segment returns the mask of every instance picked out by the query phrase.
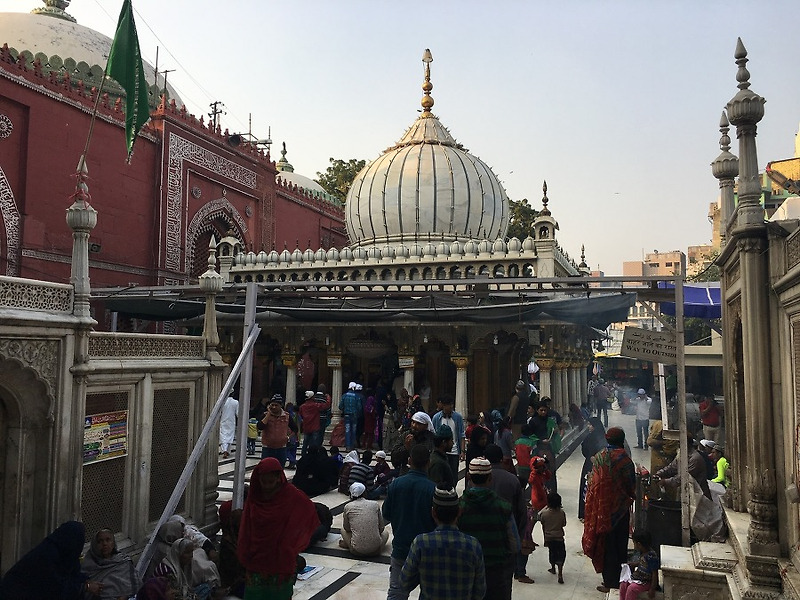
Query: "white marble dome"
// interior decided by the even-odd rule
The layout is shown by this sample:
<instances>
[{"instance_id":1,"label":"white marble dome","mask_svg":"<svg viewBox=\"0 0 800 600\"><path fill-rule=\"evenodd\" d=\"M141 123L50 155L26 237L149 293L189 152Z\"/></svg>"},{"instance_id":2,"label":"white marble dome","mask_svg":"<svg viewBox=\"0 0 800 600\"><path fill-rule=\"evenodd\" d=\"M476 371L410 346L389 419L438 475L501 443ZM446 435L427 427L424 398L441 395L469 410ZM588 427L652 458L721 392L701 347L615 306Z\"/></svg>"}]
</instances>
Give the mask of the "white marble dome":
<instances>
[{"instance_id":1,"label":"white marble dome","mask_svg":"<svg viewBox=\"0 0 800 600\"><path fill-rule=\"evenodd\" d=\"M346 220L348 236L352 245L434 239L451 242L459 238L494 239L505 235L509 218L509 208L506 193L496 176L484 162L464 149L432 113L425 111L408 130L399 142L363 169L356 177L349 191L346 204Z\"/></svg>"},{"instance_id":2,"label":"white marble dome","mask_svg":"<svg viewBox=\"0 0 800 600\"><path fill-rule=\"evenodd\" d=\"M105 68L112 43L111 38L99 32L61 17L50 14L39 14L8 12L1 12L0 17L0 46L5 43L19 52L30 51L34 56L41 52L49 58L57 56L63 60L72 59L77 63L84 62L90 67L99 66L101 72ZM155 74L154 66L143 60L143 65L146 81L150 84L154 84ZM180 106L184 104L172 86L168 84L169 96Z\"/></svg>"}]
</instances>

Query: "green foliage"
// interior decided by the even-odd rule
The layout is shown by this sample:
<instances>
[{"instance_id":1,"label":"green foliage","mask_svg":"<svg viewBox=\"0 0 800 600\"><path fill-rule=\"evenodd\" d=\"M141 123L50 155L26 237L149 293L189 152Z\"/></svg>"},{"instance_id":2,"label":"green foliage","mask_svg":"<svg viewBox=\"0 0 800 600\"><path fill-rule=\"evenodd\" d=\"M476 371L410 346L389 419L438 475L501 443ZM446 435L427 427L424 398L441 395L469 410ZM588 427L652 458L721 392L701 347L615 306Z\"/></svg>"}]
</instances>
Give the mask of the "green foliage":
<instances>
[{"instance_id":1,"label":"green foliage","mask_svg":"<svg viewBox=\"0 0 800 600\"><path fill-rule=\"evenodd\" d=\"M317 172L318 179L314 180L319 184L330 194L344 203L351 185L357 174L364 168L366 161L353 159L346 161L339 159L329 158L331 164L324 173Z\"/></svg>"},{"instance_id":2,"label":"green foliage","mask_svg":"<svg viewBox=\"0 0 800 600\"><path fill-rule=\"evenodd\" d=\"M709 257L709 265L695 276L691 278L691 281L702 282L721 281L721 269L715 262L720 253L716 252Z\"/></svg>"},{"instance_id":3,"label":"green foliage","mask_svg":"<svg viewBox=\"0 0 800 600\"><path fill-rule=\"evenodd\" d=\"M532 234L533 228L533 223L539 213L529 205L527 199L516 201L509 199L510 216L507 234L509 238L514 237L523 240Z\"/></svg>"}]
</instances>

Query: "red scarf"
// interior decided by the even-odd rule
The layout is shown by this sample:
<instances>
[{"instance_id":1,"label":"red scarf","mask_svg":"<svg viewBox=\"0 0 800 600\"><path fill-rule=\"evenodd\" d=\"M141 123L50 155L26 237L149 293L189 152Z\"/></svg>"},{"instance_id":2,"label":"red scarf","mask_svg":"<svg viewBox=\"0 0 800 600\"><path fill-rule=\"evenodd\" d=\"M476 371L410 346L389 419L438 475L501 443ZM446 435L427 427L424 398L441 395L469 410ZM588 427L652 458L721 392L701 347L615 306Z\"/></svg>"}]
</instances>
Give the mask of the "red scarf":
<instances>
[{"instance_id":1,"label":"red scarf","mask_svg":"<svg viewBox=\"0 0 800 600\"><path fill-rule=\"evenodd\" d=\"M252 471L249 492L244 506L237 547L237 555L242 565L249 571L265 575L293 575L296 571L296 556L308 546L312 533L320 524L314 504L307 496L287 481L280 463L274 458L265 458ZM271 499L265 499L260 480L261 474L280 471L281 485L279 490Z\"/></svg>"}]
</instances>

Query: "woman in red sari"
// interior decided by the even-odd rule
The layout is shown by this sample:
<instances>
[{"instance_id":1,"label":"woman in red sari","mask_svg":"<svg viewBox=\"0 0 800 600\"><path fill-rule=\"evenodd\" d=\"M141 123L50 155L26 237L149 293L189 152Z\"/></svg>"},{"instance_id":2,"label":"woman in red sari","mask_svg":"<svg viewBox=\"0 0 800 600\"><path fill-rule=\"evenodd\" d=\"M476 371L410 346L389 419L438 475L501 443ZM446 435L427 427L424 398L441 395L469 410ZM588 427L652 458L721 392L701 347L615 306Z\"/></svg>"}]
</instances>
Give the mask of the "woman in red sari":
<instances>
[{"instance_id":1,"label":"woman in red sari","mask_svg":"<svg viewBox=\"0 0 800 600\"><path fill-rule=\"evenodd\" d=\"M245 501L240 527L237 551L238 558L246 570L245 600L286 600L291 598L296 574L297 557L309 544L313 532L320 524L314 505L308 497L286 480L281 464L273 457L262 459L251 475L248 495Z\"/></svg>"},{"instance_id":2,"label":"woman in red sari","mask_svg":"<svg viewBox=\"0 0 800 600\"><path fill-rule=\"evenodd\" d=\"M635 497L635 468L631 459L624 450L625 434L620 427L612 427L606 433L607 447L596 454L592 459L592 467L587 486L585 509L584 531L582 542L584 553L591 558L596 572L602 573L603 583L596 588L605 594L612 588L618 588L622 562L626 562L630 520L630 509Z\"/></svg>"}]
</instances>

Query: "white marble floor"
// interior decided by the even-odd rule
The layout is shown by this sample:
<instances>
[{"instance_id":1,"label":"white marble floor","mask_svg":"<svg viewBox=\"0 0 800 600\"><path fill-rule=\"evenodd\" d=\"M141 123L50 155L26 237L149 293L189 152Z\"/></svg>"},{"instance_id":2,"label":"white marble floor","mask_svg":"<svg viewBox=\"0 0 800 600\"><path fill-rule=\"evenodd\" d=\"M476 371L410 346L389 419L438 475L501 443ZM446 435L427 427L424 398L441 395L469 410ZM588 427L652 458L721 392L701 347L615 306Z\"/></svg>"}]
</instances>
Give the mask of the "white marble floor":
<instances>
[{"instance_id":1,"label":"white marble floor","mask_svg":"<svg viewBox=\"0 0 800 600\"><path fill-rule=\"evenodd\" d=\"M368 559L353 557L338 546L342 507L348 498L334 491L315 497L313 501L325 503L334 514L334 522L327 540L315 546L305 556L308 565L323 567L308 580L296 582L293 599L301 600L382 600L386 598L389 577L388 568L391 540L380 556ZM550 600L565 600L577 598L594 598L598 600L607 597L594 589L602 582L600 576L594 572L591 562L581 551L582 524L577 518L578 483L583 462L579 448L558 470L558 485L567 515L566 541L567 557L564 567L564 584L558 584L556 576L548 573L547 549L542 546L529 556L527 574L535 580L535 584L523 584L514 580L512 594L514 599L543 598ZM219 468L220 479L219 502L229 499L232 494L234 455L227 459L220 459ZM628 438L632 436L635 444L634 417L609 411L609 424L624 427ZM649 464L649 452L633 448L633 461ZM254 457L247 459L248 472L257 464L258 460ZM541 545L541 529L537 528L534 533L535 541ZM294 471L286 470L287 478L291 479ZM410 597L418 599L418 589ZM260 443L257 450L260 457Z\"/></svg>"}]
</instances>

